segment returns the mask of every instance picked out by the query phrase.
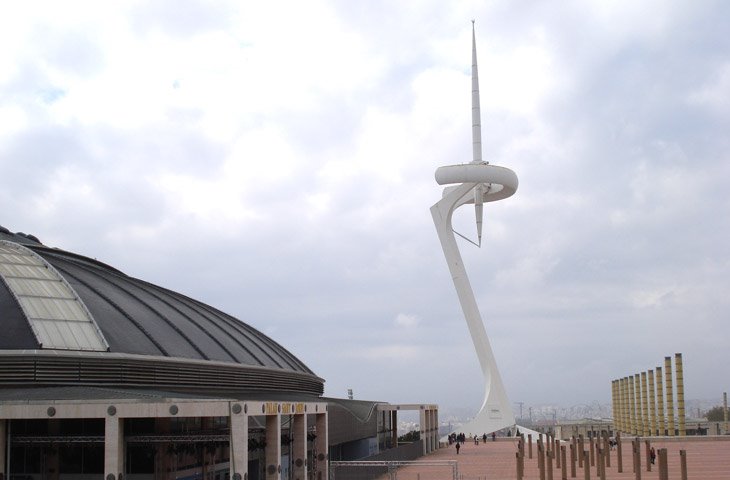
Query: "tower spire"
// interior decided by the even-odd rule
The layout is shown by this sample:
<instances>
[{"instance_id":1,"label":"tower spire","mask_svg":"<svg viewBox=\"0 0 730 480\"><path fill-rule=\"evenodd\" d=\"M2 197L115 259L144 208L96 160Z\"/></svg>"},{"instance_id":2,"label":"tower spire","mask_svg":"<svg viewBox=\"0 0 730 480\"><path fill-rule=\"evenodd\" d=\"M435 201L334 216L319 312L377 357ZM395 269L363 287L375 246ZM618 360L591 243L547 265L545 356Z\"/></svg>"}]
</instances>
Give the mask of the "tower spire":
<instances>
[{"instance_id":1,"label":"tower spire","mask_svg":"<svg viewBox=\"0 0 730 480\"><path fill-rule=\"evenodd\" d=\"M473 164L478 164L482 163L481 126L480 104L478 74L475 35L475 21L473 18L472 23L472 122ZM478 246L481 246L483 220L483 197L486 189L486 185L480 183L474 189L475 218L476 222L478 242Z\"/></svg>"},{"instance_id":2,"label":"tower spire","mask_svg":"<svg viewBox=\"0 0 730 480\"><path fill-rule=\"evenodd\" d=\"M481 129L480 100L477 61L475 33L475 20L472 20L472 131L473 153L473 159L472 163L482 163Z\"/></svg>"}]
</instances>

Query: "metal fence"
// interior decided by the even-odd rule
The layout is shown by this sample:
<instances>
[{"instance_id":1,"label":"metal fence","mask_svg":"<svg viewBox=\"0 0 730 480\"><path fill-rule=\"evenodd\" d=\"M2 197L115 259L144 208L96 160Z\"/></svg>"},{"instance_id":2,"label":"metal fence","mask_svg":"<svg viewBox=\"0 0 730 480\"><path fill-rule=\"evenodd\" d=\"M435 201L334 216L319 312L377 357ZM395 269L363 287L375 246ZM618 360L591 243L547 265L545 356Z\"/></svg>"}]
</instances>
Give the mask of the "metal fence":
<instances>
[{"instance_id":1,"label":"metal fence","mask_svg":"<svg viewBox=\"0 0 730 480\"><path fill-rule=\"evenodd\" d=\"M416 467L408 470L408 476L401 476L401 480L420 480L421 476L418 467L428 467L431 471L435 467L444 469L438 478L445 480L459 480L458 465L457 461L331 461L329 465L330 469L330 480L371 480L379 477L394 480L399 479L399 470L403 467Z\"/></svg>"}]
</instances>

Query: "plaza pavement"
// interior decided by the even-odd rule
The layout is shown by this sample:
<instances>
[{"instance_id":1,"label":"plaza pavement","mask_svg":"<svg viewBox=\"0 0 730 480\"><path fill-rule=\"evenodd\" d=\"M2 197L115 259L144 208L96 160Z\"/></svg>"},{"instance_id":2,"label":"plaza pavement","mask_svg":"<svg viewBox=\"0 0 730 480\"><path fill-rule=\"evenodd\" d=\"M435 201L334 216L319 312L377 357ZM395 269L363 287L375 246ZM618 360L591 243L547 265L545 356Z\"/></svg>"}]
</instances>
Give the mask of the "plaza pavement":
<instances>
[{"instance_id":1,"label":"plaza pavement","mask_svg":"<svg viewBox=\"0 0 730 480\"><path fill-rule=\"evenodd\" d=\"M515 440L500 439L495 442L488 441L477 445L468 441L462 446L458 455L454 446L445 446L420 459L424 461L445 461L454 460L458 462L459 480L509 480L517 478L516 461L517 444ZM680 450L686 450L688 476L689 480L730 480L730 437L686 437L686 440L654 438L649 440L655 449L667 448L669 476L670 480L681 479L680 470ZM418 466L414 465L400 468L397 474L397 480L449 480L453 477L449 468L438 466ZM623 472L617 473L617 449L611 450L611 467L606 467L606 480L627 480L636 478L632 468L632 451L630 439L623 438L622 446ZM540 480L537 462L537 447L533 444L533 458L529 460L527 446L525 456L525 480ZM642 438L642 453L641 480L659 479L658 459L651 472L646 471L644 452L644 443ZM553 466L553 480L562 479L562 471ZM576 466L576 479L585 480L585 472ZM590 469L590 479L599 479L595 468ZM569 462L566 478L571 479ZM561 444L568 445L568 441Z\"/></svg>"}]
</instances>

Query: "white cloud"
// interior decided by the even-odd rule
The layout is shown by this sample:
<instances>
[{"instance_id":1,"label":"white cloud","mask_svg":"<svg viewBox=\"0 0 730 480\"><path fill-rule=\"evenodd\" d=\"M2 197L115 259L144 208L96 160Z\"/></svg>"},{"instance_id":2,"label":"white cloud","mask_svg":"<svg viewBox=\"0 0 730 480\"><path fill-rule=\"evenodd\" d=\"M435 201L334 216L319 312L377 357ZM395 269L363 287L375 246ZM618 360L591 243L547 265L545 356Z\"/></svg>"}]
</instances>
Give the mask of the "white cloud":
<instances>
[{"instance_id":1,"label":"white cloud","mask_svg":"<svg viewBox=\"0 0 730 480\"><path fill-rule=\"evenodd\" d=\"M417 327L420 323L420 318L416 315L411 314L399 313L395 319L395 326L403 328L413 328Z\"/></svg>"},{"instance_id":2,"label":"white cloud","mask_svg":"<svg viewBox=\"0 0 730 480\"><path fill-rule=\"evenodd\" d=\"M688 365L711 366L723 346L675 333L691 322L709 332L723 327L727 314L729 202L725 180L730 177L727 137L730 38L726 32L727 7L709 3L624 2L513 5L509 2L344 3L318 0L313 2L265 3L156 3L50 2L40 5L16 2L0 18L0 225L36 234L51 245L102 259L129 273L206 300L268 332L314 368L341 395L345 383L378 399L462 404L481 399L478 366L428 210L442 192L432 179L435 167L471 160L470 105L471 17L476 18L481 90L484 157L517 171L521 187L514 197L485 208L485 246L462 251L510 395L534 403L556 384L570 385L575 375L574 358L588 355L607 366L606 378L589 379L577 390L554 392L560 402L606 400L606 383L631 363L651 364L669 351L685 351ZM523 368L517 350L555 346L556 361ZM715 381L699 370L691 397L715 394ZM456 213L456 230L473 233L473 210ZM429 366L422 390L401 379L416 375L415 363ZM372 364L399 363L388 379L373 375ZM457 353L462 363L457 373L447 359ZM616 348L595 350L597 338Z\"/></svg>"}]
</instances>

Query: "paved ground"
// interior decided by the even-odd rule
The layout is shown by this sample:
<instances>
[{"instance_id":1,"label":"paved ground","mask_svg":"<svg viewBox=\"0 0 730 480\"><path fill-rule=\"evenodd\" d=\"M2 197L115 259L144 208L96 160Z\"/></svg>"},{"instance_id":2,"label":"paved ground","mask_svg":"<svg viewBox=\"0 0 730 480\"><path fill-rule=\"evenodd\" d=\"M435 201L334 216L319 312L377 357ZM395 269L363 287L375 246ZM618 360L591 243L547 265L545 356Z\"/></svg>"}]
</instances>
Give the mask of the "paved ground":
<instances>
[{"instance_id":1,"label":"paved ground","mask_svg":"<svg viewBox=\"0 0 730 480\"><path fill-rule=\"evenodd\" d=\"M516 461L517 444L512 441L488 442L477 445L468 442L464 444L457 455L454 446L442 448L423 458L424 461L445 461L454 460L458 462L459 480L508 480L517 478ZM680 450L686 451L689 480L730 480L730 441L710 440L705 436L701 441L663 441L659 439L652 440L650 444L656 448L667 448L668 454L669 480L681 479L680 470ZM450 468L442 467L407 466L398 470L397 480L450 480L452 477ZM606 467L606 480L635 479L632 467L632 451L630 439L622 441L623 473L617 473L617 450L611 451L611 467ZM533 459L525 457L525 480L539 480L536 445L533 445ZM641 480L658 480L658 463L652 466L652 472L646 472L644 452L644 444L642 441L642 457ZM554 466L552 479L558 480L562 479L562 471ZM581 480L587 478L583 469L576 467L576 479ZM595 466L590 469L590 479L598 479ZM566 478L571 479L569 467Z\"/></svg>"}]
</instances>

